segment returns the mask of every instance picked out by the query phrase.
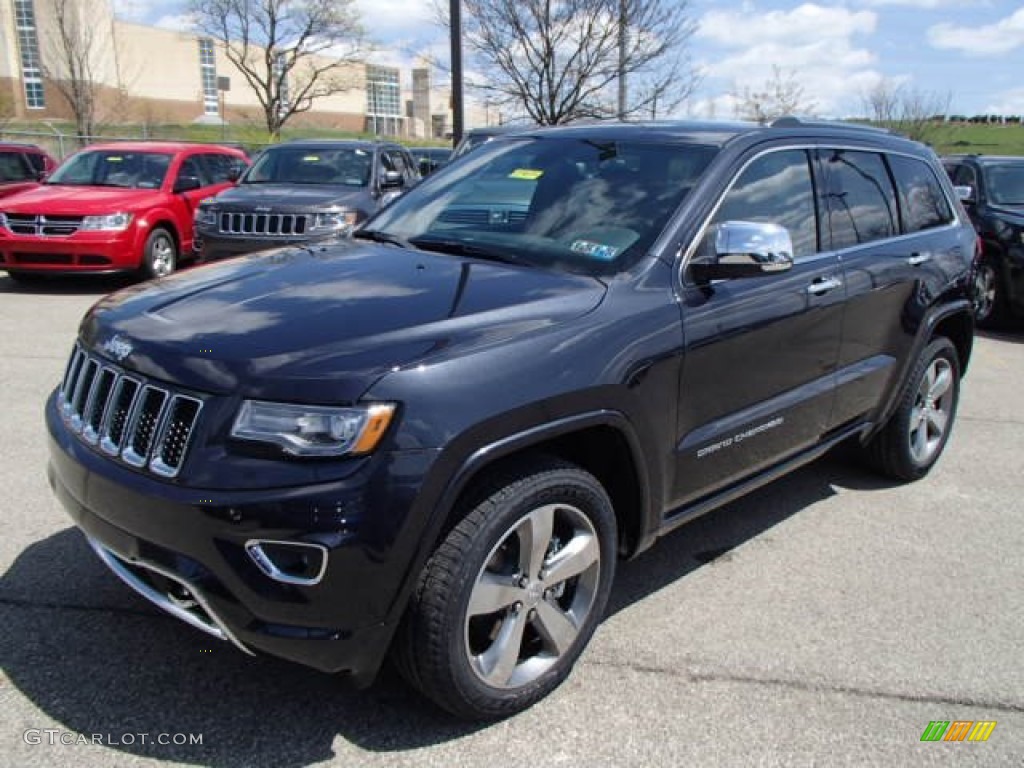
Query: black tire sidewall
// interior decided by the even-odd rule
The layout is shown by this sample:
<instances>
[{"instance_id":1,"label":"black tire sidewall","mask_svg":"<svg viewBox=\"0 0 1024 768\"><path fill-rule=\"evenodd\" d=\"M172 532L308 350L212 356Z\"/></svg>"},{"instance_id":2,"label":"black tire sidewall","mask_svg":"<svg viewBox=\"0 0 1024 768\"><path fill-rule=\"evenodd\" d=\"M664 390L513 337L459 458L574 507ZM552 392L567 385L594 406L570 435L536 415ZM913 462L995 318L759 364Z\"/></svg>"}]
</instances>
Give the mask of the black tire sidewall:
<instances>
[{"instance_id":1,"label":"black tire sidewall","mask_svg":"<svg viewBox=\"0 0 1024 768\"><path fill-rule=\"evenodd\" d=\"M437 696L428 682L439 670L421 676L425 693L446 708L460 715L475 718L489 718L506 716L522 710L551 692L567 677L601 620L612 586L616 553L616 525L612 506L602 487L591 475L576 468L559 467L524 476L527 481L540 480L528 493L510 498L502 496L508 486L489 496L452 533L457 536L472 528L471 545L458 564L450 595L439 618L445 637L447 668L439 671L447 678L439 688L448 692ZM598 586L590 612L572 646L552 667L535 680L518 688L500 689L488 685L475 674L466 655L464 640L464 622L473 586L491 551L525 515L541 506L559 503L568 504L579 510L589 519L597 534L601 553L601 569Z\"/></svg>"}]
</instances>

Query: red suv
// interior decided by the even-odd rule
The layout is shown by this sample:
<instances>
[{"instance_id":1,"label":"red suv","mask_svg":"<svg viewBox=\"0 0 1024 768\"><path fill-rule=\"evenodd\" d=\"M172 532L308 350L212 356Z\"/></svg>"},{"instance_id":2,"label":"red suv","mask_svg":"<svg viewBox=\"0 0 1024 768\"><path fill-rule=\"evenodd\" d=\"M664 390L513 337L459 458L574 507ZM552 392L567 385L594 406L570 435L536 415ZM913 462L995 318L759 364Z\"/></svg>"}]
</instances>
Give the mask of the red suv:
<instances>
[{"instance_id":1,"label":"red suv","mask_svg":"<svg viewBox=\"0 0 1024 768\"><path fill-rule=\"evenodd\" d=\"M0 198L28 189L33 188L56 168L56 161L40 147L30 144L0 142Z\"/></svg>"},{"instance_id":2,"label":"red suv","mask_svg":"<svg viewBox=\"0 0 1024 768\"><path fill-rule=\"evenodd\" d=\"M192 254L193 212L200 201L232 185L248 162L243 152L229 147L166 142L129 142L91 146L70 157L40 186L0 200L0 269L5 269L14 280L25 280L43 274L78 272L106 273L138 270L146 277L164 276L175 270L180 256Z\"/></svg>"}]
</instances>

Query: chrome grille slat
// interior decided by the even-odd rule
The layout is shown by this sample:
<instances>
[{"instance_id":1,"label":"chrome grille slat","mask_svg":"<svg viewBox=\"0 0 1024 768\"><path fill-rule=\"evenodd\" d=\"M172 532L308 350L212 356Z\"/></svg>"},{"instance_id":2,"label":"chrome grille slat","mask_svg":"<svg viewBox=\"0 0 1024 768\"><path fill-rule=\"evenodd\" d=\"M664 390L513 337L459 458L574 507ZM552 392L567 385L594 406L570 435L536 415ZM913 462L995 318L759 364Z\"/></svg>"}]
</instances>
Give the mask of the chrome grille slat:
<instances>
[{"instance_id":1,"label":"chrome grille slat","mask_svg":"<svg viewBox=\"0 0 1024 768\"><path fill-rule=\"evenodd\" d=\"M218 227L220 232L224 234L278 236L291 236L304 234L307 230L309 214L259 213L259 214L236 212L220 212L218 219Z\"/></svg>"},{"instance_id":2,"label":"chrome grille slat","mask_svg":"<svg viewBox=\"0 0 1024 768\"><path fill-rule=\"evenodd\" d=\"M168 478L176 476L182 467L197 424L203 402L198 398L177 392L126 373L98 357L89 354L77 343L68 362L58 393L58 409L70 428L85 442L131 466Z\"/></svg>"}]
</instances>

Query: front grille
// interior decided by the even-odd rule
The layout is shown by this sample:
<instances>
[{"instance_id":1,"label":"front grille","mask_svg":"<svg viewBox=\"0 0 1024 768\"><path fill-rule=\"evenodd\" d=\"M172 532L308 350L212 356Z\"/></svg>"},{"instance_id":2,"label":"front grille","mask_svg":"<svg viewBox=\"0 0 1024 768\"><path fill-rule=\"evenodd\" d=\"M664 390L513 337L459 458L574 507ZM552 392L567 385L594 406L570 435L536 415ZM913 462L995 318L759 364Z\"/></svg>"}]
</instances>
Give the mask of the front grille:
<instances>
[{"instance_id":1,"label":"front grille","mask_svg":"<svg viewBox=\"0 0 1024 768\"><path fill-rule=\"evenodd\" d=\"M74 234L81 226L83 216L57 216L14 214L6 214L7 224L10 231L16 234L38 236L68 236Z\"/></svg>"},{"instance_id":2,"label":"front grille","mask_svg":"<svg viewBox=\"0 0 1024 768\"><path fill-rule=\"evenodd\" d=\"M305 234L308 227L309 214L255 213L244 213L222 212L219 216L219 231L224 234L237 234L268 236L299 236Z\"/></svg>"},{"instance_id":3,"label":"front grille","mask_svg":"<svg viewBox=\"0 0 1024 768\"><path fill-rule=\"evenodd\" d=\"M83 441L131 466L144 469L164 477L175 477L181 469L202 408L202 401L196 397L176 392L159 384L128 373L85 351L77 344L67 366L59 392L59 409L66 423Z\"/></svg>"}]
</instances>

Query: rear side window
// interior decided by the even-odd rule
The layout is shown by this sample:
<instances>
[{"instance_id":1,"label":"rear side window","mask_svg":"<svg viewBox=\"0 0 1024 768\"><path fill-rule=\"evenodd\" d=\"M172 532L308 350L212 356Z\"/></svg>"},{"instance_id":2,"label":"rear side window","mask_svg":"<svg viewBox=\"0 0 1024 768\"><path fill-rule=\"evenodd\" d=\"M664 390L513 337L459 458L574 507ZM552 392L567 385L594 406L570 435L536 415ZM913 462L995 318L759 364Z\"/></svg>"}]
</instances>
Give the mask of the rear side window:
<instances>
[{"instance_id":1,"label":"rear side window","mask_svg":"<svg viewBox=\"0 0 1024 768\"><path fill-rule=\"evenodd\" d=\"M761 155L747 166L727 194L711 222L713 224L729 221L746 221L779 224L789 231L796 259L812 255L817 251L817 225L814 190L808 156L804 150L786 150Z\"/></svg>"},{"instance_id":2,"label":"rear side window","mask_svg":"<svg viewBox=\"0 0 1024 768\"><path fill-rule=\"evenodd\" d=\"M237 178L240 172L240 161L235 157L230 155L214 153L209 153L198 156L201 163L205 166L206 175L211 185L230 182Z\"/></svg>"},{"instance_id":3,"label":"rear side window","mask_svg":"<svg viewBox=\"0 0 1024 768\"><path fill-rule=\"evenodd\" d=\"M20 152L6 151L0 152L0 181L19 181L34 180L36 175L34 171L25 160Z\"/></svg>"},{"instance_id":4,"label":"rear side window","mask_svg":"<svg viewBox=\"0 0 1024 768\"><path fill-rule=\"evenodd\" d=\"M876 153L844 150L825 150L821 156L826 179L827 214L833 249L840 249L894 236L898 232L896 199L894 190L882 156Z\"/></svg>"},{"instance_id":5,"label":"rear side window","mask_svg":"<svg viewBox=\"0 0 1024 768\"><path fill-rule=\"evenodd\" d=\"M912 157L892 155L889 160L898 191L904 232L911 233L942 226L952 223L953 218L952 210L939 181L932 169L926 162Z\"/></svg>"}]
</instances>

